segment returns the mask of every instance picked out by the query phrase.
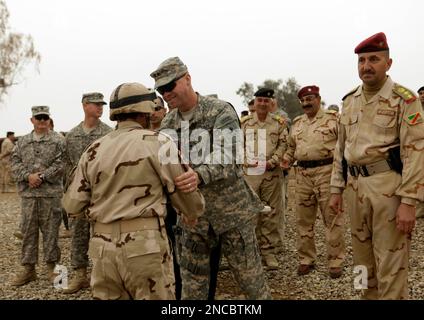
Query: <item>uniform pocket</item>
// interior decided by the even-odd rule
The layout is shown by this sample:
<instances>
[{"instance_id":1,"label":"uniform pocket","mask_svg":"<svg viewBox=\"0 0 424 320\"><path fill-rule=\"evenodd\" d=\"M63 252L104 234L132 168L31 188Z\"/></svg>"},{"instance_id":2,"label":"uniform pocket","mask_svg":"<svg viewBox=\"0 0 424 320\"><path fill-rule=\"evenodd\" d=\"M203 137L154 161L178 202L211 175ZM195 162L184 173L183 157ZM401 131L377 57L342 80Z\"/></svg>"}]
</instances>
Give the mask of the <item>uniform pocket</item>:
<instances>
[{"instance_id":1,"label":"uniform pocket","mask_svg":"<svg viewBox=\"0 0 424 320\"><path fill-rule=\"evenodd\" d=\"M97 238L93 238L90 240L88 254L91 259L96 260L102 258L104 249L104 244L103 240Z\"/></svg>"},{"instance_id":2,"label":"uniform pocket","mask_svg":"<svg viewBox=\"0 0 424 320\"><path fill-rule=\"evenodd\" d=\"M160 232L155 230L147 230L143 231L139 231L136 235L136 239L125 244L125 250L127 258L130 258L147 255L161 252L160 242L161 240Z\"/></svg>"},{"instance_id":3,"label":"uniform pocket","mask_svg":"<svg viewBox=\"0 0 424 320\"><path fill-rule=\"evenodd\" d=\"M375 140L380 142L381 143L387 143L393 141L397 135L396 128L395 123L396 125L396 117L385 115L378 115L378 114L374 117L373 122L373 126L376 134L375 135Z\"/></svg>"}]
</instances>

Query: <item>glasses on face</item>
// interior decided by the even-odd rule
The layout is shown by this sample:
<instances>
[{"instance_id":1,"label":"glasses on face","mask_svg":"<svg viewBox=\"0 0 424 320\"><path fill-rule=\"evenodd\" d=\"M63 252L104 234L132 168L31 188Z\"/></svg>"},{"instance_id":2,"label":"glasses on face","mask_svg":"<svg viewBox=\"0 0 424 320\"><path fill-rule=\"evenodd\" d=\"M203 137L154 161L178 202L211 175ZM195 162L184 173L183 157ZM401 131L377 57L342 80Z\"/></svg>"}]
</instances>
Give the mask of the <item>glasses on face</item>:
<instances>
[{"instance_id":1,"label":"glasses on face","mask_svg":"<svg viewBox=\"0 0 424 320\"><path fill-rule=\"evenodd\" d=\"M47 115L43 114L39 115L34 116L35 119L39 121L43 121L42 120L46 121L50 119L51 118Z\"/></svg>"},{"instance_id":2,"label":"glasses on face","mask_svg":"<svg viewBox=\"0 0 424 320\"><path fill-rule=\"evenodd\" d=\"M172 92L175 88L177 84L176 83L177 81L185 76L185 74L175 79L169 83L165 85L158 87L157 90L162 96L167 92Z\"/></svg>"},{"instance_id":3,"label":"glasses on face","mask_svg":"<svg viewBox=\"0 0 424 320\"><path fill-rule=\"evenodd\" d=\"M300 100L300 103L309 103L313 101L316 97L314 96L304 96L306 97L302 97Z\"/></svg>"}]
</instances>

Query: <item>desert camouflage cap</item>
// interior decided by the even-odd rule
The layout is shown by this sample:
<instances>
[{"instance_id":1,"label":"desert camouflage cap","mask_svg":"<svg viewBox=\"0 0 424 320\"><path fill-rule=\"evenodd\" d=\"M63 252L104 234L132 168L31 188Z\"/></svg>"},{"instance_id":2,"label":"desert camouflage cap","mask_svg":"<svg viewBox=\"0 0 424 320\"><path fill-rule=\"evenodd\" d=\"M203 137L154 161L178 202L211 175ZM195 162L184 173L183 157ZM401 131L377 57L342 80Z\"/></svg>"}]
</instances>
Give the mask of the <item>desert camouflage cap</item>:
<instances>
[{"instance_id":1,"label":"desert camouflage cap","mask_svg":"<svg viewBox=\"0 0 424 320\"><path fill-rule=\"evenodd\" d=\"M179 57L171 57L162 62L157 69L158 70L153 71L150 75L155 81L155 90L159 87L163 86L180 77L188 72L187 66L181 61Z\"/></svg>"},{"instance_id":2,"label":"desert camouflage cap","mask_svg":"<svg viewBox=\"0 0 424 320\"><path fill-rule=\"evenodd\" d=\"M42 114L49 115L50 117L49 107L47 106L33 106L32 109L32 116L34 116Z\"/></svg>"},{"instance_id":3,"label":"desert camouflage cap","mask_svg":"<svg viewBox=\"0 0 424 320\"><path fill-rule=\"evenodd\" d=\"M104 100L104 96L102 93L96 92L90 92L92 93L87 93L83 94L82 99L82 103L98 103L107 104Z\"/></svg>"}]
</instances>

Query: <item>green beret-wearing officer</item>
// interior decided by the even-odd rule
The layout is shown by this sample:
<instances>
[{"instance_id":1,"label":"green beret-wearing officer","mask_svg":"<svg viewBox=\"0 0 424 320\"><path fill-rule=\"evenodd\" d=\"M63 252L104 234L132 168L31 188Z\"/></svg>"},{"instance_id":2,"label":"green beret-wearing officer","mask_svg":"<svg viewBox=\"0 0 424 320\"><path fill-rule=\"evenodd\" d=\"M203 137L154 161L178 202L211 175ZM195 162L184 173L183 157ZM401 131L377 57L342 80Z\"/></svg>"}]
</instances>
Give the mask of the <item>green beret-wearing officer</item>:
<instances>
[{"instance_id":1,"label":"green beret-wearing officer","mask_svg":"<svg viewBox=\"0 0 424 320\"><path fill-rule=\"evenodd\" d=\"M364 276L368 278L368 285L363 291L363 299L408 299L408 274L411 233L415 226L415 207L418 201L422 201L424 196L424 171L422 165L424 161L424 130L423 111L420 103L415 94L401 85L394 82L387 74L392 64L385 33L378 33L363 41L354 49L358 57L358 71L362 84L344 97L339 132L331 181L331 195L330 205L335 212L342 214L342 194L344 190L347 210L351 218L352 242L354 265L367 267ZM347 163L347 183L343 176L344 158Z\"/></svg>"}]
</instances>

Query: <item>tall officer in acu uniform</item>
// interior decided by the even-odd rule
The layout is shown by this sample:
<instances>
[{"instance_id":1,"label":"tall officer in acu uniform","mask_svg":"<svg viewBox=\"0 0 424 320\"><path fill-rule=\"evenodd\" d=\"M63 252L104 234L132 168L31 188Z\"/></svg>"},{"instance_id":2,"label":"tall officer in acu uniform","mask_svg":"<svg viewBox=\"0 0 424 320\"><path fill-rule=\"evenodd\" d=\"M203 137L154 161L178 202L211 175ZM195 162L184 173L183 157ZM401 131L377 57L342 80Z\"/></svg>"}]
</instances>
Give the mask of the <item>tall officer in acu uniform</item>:
<instances>
[{"instance_id":1,"label":"tall officer in acu uniform","mask_svg":"<svg viewBox=\"0 0 424 320\"><path fill-rule=\"evenodd\" d=\"M363 83L344 97L340 123L340 127L331 180L331 207L340 214L342 210L342 192L345 191L346 206L351 218L353 257L355 266L366 266L368 278L368 288L363 290L363 299L408 299L408 273L411 233L415 225L415 204L424 197L424 126L422 110L419 100L411 91L396 83L386 74L392 65L385 33L378 33L360 43L355 49L358 59L358 73ZM346 183L343 177L343 158L347 163L348 175Z\"/></svg>"}]
</instances>

